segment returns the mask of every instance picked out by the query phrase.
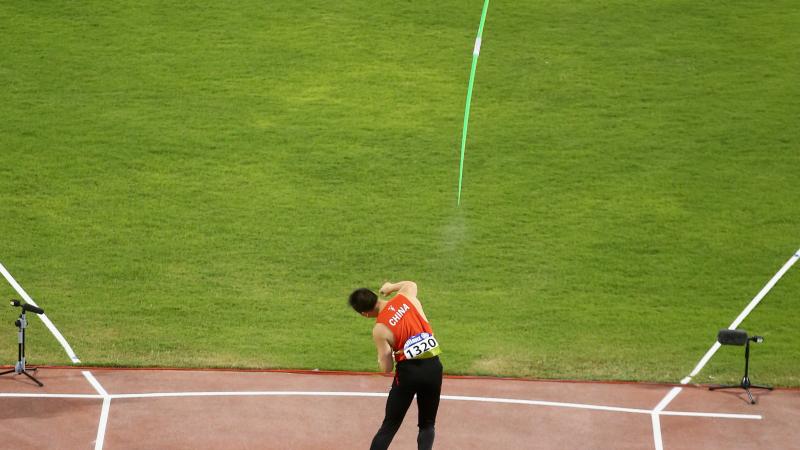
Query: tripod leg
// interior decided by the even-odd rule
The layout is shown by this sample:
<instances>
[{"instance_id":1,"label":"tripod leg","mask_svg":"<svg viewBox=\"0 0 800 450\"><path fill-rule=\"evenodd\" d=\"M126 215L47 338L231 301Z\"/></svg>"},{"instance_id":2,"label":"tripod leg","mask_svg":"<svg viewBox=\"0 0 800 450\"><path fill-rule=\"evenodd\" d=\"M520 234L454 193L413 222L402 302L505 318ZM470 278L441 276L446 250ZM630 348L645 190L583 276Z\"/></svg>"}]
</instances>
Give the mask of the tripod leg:
<instances>
[{"instance_id":1,"label":"tripod leg","mask_svg":"<svg viewBox=\"0 0 800 450\"><path fill-rule=\"evenodd\" d=\"M31 375L26 371L23 371L22 373L39 385L41 387L45 386L37 379Z\"/></svg>"},{"instance_id":2,"label":"tripod leg","mask_svg":"<svg viewBox=\"0 0 800 450\"><path fill-rule=\"evenodd\" d=\"M775 387L757 385L750 385L751 389L752 388L764 389L772 391L774 388Z\"/></svg>"},{"instance_id":3,"label":"tripod leg","mask_svg":"<svg viewBox=\"0 0 800 450\"><path fill-rule=\"evenodd\" d=\"M745 390L749 398L751 404L755 404L756 403L751 393L749 388L745 388Z\"/></svg>"},{"instance_id":4,"label":"tripod leg","mask_svg":"<svg viewBox=\"0 0 800 450\"><path fill-rule=\"evenodd\" d=\"M12 370L3 371L5 372L0 372L0 375L2 375L10 373L16 372L16 369L10 369Z\"/></svg>"}]
</instances>

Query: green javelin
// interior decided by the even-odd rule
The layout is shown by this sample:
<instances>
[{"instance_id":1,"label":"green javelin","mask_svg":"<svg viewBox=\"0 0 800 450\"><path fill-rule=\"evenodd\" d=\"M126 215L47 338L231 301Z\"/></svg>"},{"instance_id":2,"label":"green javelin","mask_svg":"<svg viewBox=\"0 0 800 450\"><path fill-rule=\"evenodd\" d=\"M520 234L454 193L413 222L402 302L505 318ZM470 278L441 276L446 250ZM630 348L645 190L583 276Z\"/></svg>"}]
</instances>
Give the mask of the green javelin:
<instances>
[{"instance_id":1,"label":"green javelin","mask_svg":"<svg viewBox=\"0 0 800 450\"><path fill-rule=\"evenodd\" d=\"M484 25L489 3L489 0L485 0L482 12L474 49L467 93L465 110L461 146L461 150L459 174L458 197L457 203L460 207L461 192L462 190L463 172L466 139L467 135L469 113L474 80L481 42Z\"/></svg>"}]
</instances>

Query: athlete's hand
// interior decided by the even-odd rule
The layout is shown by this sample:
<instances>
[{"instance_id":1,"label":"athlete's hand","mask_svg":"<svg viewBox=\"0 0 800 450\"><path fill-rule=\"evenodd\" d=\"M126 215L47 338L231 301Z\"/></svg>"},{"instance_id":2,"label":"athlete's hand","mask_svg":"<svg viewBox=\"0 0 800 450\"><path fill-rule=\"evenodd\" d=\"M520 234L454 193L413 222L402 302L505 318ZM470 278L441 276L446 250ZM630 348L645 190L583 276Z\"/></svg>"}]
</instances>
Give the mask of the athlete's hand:
<instances>
[{"instance_id":1,"label":"athlete's hand","mask_svg":"<svg viewBox=\"0 0 800 450\"><path fill-rule=\"evenodd\" d=\"M379 292L381 296L385 297L391 293L392 291L392 284L393 283L385 282L380 289Z\"/></svg>"}]
</instances>

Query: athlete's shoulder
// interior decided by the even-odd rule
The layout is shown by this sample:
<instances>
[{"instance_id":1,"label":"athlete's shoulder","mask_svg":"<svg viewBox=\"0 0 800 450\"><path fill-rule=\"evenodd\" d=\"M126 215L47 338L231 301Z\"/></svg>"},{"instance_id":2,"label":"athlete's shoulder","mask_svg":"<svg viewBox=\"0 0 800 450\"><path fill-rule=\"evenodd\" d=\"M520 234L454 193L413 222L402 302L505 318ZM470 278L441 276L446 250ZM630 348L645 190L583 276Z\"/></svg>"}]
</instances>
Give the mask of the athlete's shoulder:
<instances>
[{"instance_id":1,"label":"athlete's shoulder","mask_svg":"<svg viewBox=\"0 0 800 450\"><path fill-rule=\"evenodd\" d=\"M372 333L374 337L387 337L393 334L392 333L388 326L383 323L379 322L374 325Z\"/></svg>"},{"instance_id":2,"label":"athlete's shoulder","mask_svg":"<svg viewBox=\"0 0 800 450\"><path fill-rule=\"evenodd\" d=\"M410 296L412 297L406 297L406 299L417 311L422 318L427 322L428 322L428 320L426 316L422 305L420 301L414 296Z\"/></svg>"},{"instance_id":3,"label":"athlete's shoulder","mask_svg":"<svg viewBox=\"0 0 800 450\"><path fill-rule=\"evenodd\" d=\"M421 303L417 297L413 295L398 293L394 298L393 296L392 300L396 300L400 302L405 301L412 303L416 305L421 305Z\"/></svg>"},{"instance_id":4,"label":"athlete's shoulder","mask_svg":"<svg viewBox=\"0 0 800 450\"><path fill-rule=\"evenodd\" d=\"M422 304L420 300L415 296L409 295L398 294L395 298L402 296L402 299L416 307L419 310L423 309L422 308Z\"/></svg>"}]
</instances>

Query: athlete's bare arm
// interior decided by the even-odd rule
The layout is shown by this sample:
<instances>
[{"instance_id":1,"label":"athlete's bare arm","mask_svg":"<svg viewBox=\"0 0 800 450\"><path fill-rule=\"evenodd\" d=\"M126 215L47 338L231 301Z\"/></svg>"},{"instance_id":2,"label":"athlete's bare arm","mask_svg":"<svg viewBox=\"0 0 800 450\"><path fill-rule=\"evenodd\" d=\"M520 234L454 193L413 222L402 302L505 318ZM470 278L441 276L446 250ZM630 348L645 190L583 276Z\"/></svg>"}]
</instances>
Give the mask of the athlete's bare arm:
<instances>
[{"instance_id":1,"label":"athlete's bare arm","mask_svg":"<svg viewBox=\"0 0 800 450\"><path fill-rule=\"evenodd\" d=\"M408 298L416 298L417 294L417 285L412 281L402 281L395 283L389 283L391 282L384 283L380 290L381 295L386 296L396 291L402 294Z\"/></svg>"},{"instance_id":2,"label":"athlete's bare arm","mask_svg":"<svg viewBox=\"0 0 800 450\"><path fill-rule=\"evenodd\" d=\"M377 348L378 358L378 364L383 372L391 372L393 368L394 362L393 353L391 345L391 340L393 336L390 330L384 324L376 324L373 330L373 339Z\"/></svg>"}]
</instances>

